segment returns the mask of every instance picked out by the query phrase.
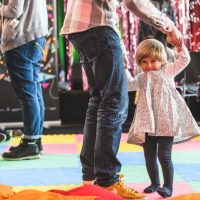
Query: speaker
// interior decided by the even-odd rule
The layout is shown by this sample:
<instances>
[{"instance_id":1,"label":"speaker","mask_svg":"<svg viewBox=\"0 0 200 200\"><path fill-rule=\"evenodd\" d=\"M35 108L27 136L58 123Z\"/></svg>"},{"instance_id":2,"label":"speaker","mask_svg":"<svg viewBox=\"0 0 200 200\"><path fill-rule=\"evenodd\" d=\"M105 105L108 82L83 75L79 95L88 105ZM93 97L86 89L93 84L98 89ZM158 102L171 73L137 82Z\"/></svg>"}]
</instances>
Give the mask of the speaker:
<instances>
[{"instance_id":1,"label":"speaker","mask_svg":"<svg viewBox=\"0 0 200 200\"><path fill-rule=\"evenodd\" d=\"M200 52L191 52L190 54L191 58L191 62L189 64L186 69L186 83L197 83L200 79Z\"/></svg>"},{"instance_id":2,"label":"speaker","mask_svg":"<svg viewBox=\"0 0 200 200\"><path fill-rule=\"evenodd\" d=\"M186 84L190 84L195 83L195 84L200 81L200 52L191 52L190 54L191 60L188 66L179 74L175 77L175 81L180 82L183 78L186 82Z\"/></svg>"},{"instance_id":3,"label":"speaker","mask_svg":"<svg viewBox=\"0 0 200 200\"><path fill-rule=\"evenodd\" d=\"M82 68L81 64L73 64L72 67L72 90L83 90L83 86L81 85L83 85L82 80Z\"/></svg>"}]
</instances>

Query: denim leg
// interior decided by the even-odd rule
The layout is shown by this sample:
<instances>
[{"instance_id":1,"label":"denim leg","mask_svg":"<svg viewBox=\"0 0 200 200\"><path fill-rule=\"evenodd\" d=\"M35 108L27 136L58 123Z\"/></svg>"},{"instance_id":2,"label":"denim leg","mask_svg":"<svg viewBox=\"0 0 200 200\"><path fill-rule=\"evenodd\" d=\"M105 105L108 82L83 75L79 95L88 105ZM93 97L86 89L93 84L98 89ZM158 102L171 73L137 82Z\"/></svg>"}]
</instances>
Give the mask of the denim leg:
<instances>
[{"instance_id":1,"label":"denim leg","mask_svg":"<svg viewBox=\"0 0 200 200\"><path fill-rule=\"evenodd\" d=\"M118 151L122 130L122 126L127 116L128 102L128 96L126 84L126 79L124 71L123 58L119 37L114 30L108 27L97 27L81 33L70 34L69 38L84 59L86 75L90 86L90 95L91 95L86 116L84 130L84 139L81 154L81 159L83 175L83 179L86 180L96 179L96 183L102 186L108 186L114 183L119 179L116 173L120 171L121 167L121 164L116 156Z\"/></svg>"},{"instance_id":2,"label":"denim leg","mask_svg":"<svg viewBox=\"0 0 200 200\"><path fill-rule=\"evenodd\" d=\"M83 147L81 151L81 155L80 157L82 165L83 180L93 180L95 179L94 168L94 153L96 137L96 133L97 115L98 107L100 100L100 98L98 97L91 97L89 100L85 123L84 128Z\"/></svg>"},{"instance_id":3,"label":"denim leg","mask_svg":"<svg viewBox=\"0 0 200 200\"><path fill-rule=\"evenodd\" d=\"M10 50L5 53L6 64L8 69L11 80L12 85L17 97L22 105L23 116L24 126L24 137L28 139L37 139L41 137L42 129L44 118L44 106L41 88L40 85L39 80L40 62L42 58L43 54L41 50L44 47L45 41L43 37L25 44L17 48Z\"/></svg>"},{"instance_id":4,"label":"denim leg","mask_svg":"<svg viewBox=\"0 0 200 200\"><path fill-rule=\"evenodd\" d=\"M145 161L148 174L152 184L155 185L160 185L159 172L159 170L157 160L157 137L148 136L146 133L145 143L143 145Z\"/></svg>"},{"instance_id":5,"label":"denim leg","mask_svg":"<svg viewBox=\"0 0 200 200\"><path fill-rule=\"evenodd\" d=\"M39 123L39 133L42 134L43 132L44 117L45 115L45 108L44 103L42 90L41 85L39 79L39 75L41 68L40 63L38 62L34 64L34 80L36 81L37 85L37 96L39 107L40 114Z\"/></svg>"},{"instance_id":6,"label":"denim leg","mask_svg":"<svg viewBox=\"0 0 200 200\"><path fill-rule=\"evenodd\" d=\"M163 174L164 182L164 186L168 186L171 190L173 186L173 180L174 170L171 156L173 143L173 137L159 137L158 142L158 156L161 166Z\"/></svg>"}]
</instances>

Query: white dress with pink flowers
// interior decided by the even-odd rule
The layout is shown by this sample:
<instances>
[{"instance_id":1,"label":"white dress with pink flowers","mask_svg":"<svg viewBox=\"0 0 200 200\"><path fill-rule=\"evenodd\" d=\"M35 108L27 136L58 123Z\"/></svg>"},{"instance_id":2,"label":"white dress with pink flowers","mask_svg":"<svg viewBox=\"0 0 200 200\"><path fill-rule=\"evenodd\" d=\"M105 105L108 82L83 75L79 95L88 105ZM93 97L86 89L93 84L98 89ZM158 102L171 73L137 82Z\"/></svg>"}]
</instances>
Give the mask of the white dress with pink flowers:
<instances>
[{"instance_id":1,"label":"white dress with pink flowers","mask_svg":"<svg viewBox=\"0 0 200 200\"><path fill-rule=\"evenodd\" d=\"M200 134L200 130L187 105L182 97L176 89L174 81L174 77L178 74L187 66L190 61L190 57L188 52L185 46L182 51L179 53L178 58L175 62L169 63L164 66L158 71L153 71L143 72L139 74L134 78L133 78L127 69L126 72L128 87L129 91L139 90L139 96L135 112L133 121L128 134L128 138L127 142L133 144L137 144L142 145L145 141L145 133L151 136L176 136L179 141L184 141Z\"/></svg>"}]
</instances>

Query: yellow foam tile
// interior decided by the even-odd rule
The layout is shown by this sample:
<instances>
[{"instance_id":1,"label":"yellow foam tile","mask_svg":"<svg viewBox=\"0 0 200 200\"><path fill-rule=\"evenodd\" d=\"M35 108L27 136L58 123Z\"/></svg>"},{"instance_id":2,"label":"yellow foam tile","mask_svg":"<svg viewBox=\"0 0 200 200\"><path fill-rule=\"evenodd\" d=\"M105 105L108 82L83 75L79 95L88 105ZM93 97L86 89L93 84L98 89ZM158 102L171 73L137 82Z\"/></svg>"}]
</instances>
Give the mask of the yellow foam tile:
<instances>
[{"instance_id":1,"label":"yellow foam tile","mask_svg":"<svg viewBox=\"0 0 200 200\"><path fill-rule=\"evenodd\" d=\"M43 144L75 144L76 142L76 135L70 134L72 135L66 134L68 135L64 135L60 134L61 135L43 135L42 138Z\"/></svg>"},{"instance_id":2,"label":"yellow foam tile","mask_svg":"<svg viewBox=\"0 0 200 200\"><path fill-rule=\"evenodd\" d=\"M81 152L82 147L82 143L81 145L80 143L76 145L79 153L80 152Z\"/></svg>"},{"instance_id":3,"label":"yellow foam tile","mask_svg":"<svg viewBox=\"0 0 200 200\"><path fill-rule=\"evenodd\" d=\"M143 152L143 148L137 145L135 145L129 144L125 142L121 142L120 145L119 152ZM81 145L80 143L76 145L78 150L78 152L80 152L82 147L82 143Z\"/></svg>"},{"instance_id":4,"label":"yellow foam tile","mask_svg":"<svg viewBox=\"0 0 200 200\"><path fill-rule=\"evenodd\" d=\"M65 135L59 134L61 135L43 135L42 138L42 143L45 144L75 144L77 142L76 137L76 135ZM11 143L9 144L14 146L19 144L21 138L19 137L13 137L10 142Z\"/></svg>"},{"instance_id":5,"label":"yellow foam tile","mask_svg":"<svg viewBox=\"0 0 200 200\"><path fill-rule=\"evenodd\" d=\"M60 190L64 190L66 191L80 186L82 185L49 185L47 186L17 186L13 187L14 192L16 192L16 193L21 191L23 190L32 189L41 191L45 191L43 192L48 191L53 189Z\"/></svg>"},{"instance_id":6,"label":"yellow foam tile","mask_svg":"<svg viewBox=\"0 0 200 200\"><path fill-rule=\"evenodd\" d=\"M195 141L200 141L200 136L196 137L192 140Z\"/></svg>"},{"instance_id":7,"label":"yellow foam tile","mask_svg":"<svg viewBox=\"0 0 200 200\"><path fill-rule=\"evenodd\" d=\"M129 144L125 142L121 142L120 145L119 152L142 152L143 150L143 148L137 145L135 145Z\"/></svg>"}]
</instances>

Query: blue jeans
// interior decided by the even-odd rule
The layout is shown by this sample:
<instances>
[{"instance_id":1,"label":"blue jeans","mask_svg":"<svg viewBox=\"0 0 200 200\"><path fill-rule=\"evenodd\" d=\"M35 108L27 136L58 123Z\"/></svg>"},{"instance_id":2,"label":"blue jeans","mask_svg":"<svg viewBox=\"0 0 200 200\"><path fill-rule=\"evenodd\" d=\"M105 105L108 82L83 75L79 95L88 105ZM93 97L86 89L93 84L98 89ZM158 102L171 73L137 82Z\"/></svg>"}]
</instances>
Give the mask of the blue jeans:
<instances>
[{"instance_id":1,"label":"blue jeans","mask_svg":"<svg viewBox=\"0 0 200 200\"><path fill-rule=\"evenodd\" d=\"M103 186L108 186L113 184L118 181L118 176L116 173L120 172L121 164L116 156L118 152L122 129L123 124L127 116L128 108L128 96L126 83L126 79L124 71L123 56L119 38L114 30L106 26L103 26L90 29L86 31L78 33L69 34L69 39L73 44L79 53L80 53L81 59L84 63L85 70L90 88L90 98L86 115L84 130L84 135L83 144L80 157L82 166L83 180L91 180L96 179L96 184Z\"/></svg>"},{"instance_id":2,"label":"blue jeans","mask_svg":"<svg viewBox=\"0 0 200 200\"><path fill-rule=\"evenodd\" d=\"M44 37L34 40L14 49L10 50L5 53L6 64L8 69L14 91L22 106L24 127L24 138L29 139L36 139L40 138L43 130L44 114L44 105L42 92L39 80L39 75L41 67L40 62L43 56L42 48L44 48L45 42Z\"/></svg>"}]
</instances>

